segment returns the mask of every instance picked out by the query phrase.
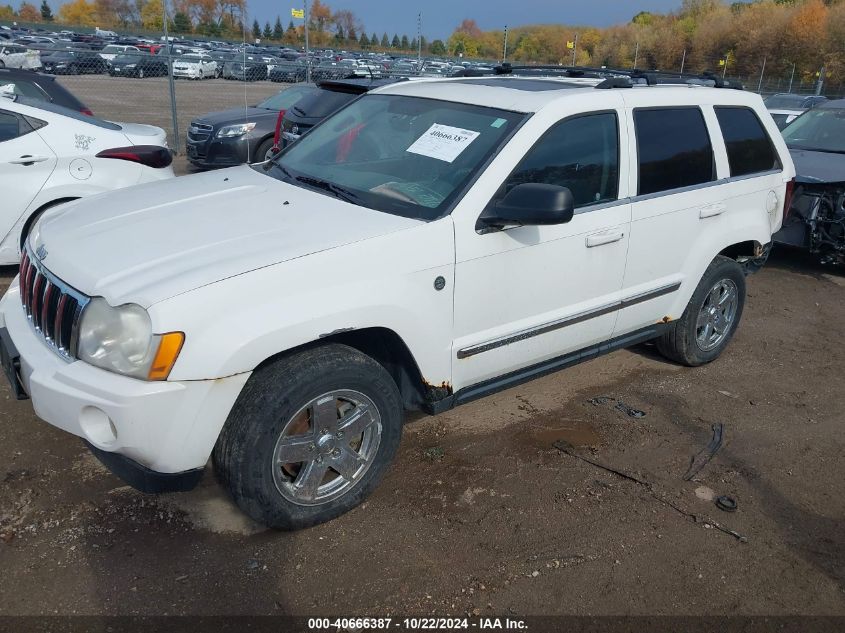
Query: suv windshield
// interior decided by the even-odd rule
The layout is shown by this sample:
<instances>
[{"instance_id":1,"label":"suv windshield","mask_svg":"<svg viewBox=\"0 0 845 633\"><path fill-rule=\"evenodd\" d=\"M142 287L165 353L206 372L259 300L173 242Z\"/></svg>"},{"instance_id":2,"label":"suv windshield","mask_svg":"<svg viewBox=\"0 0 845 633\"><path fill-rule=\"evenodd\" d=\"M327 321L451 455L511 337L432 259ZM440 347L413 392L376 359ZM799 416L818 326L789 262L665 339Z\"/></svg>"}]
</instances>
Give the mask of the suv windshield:
<instances>
[{"instance_id":1,"label":"suv windshield","mask_svg":"<svg viewBox=\"0 0 845 633\"><path fill-rule=\"evenodd\" d=\"M463 187L526 116L522 114L492 108L413 97L373 94L360 98L327 119L263 167L273 176L293 183L312 187L363 206L385 212L425 220L432 220L442 215Z\"/></svg>"},{"instance_id":2,"label":"suv windshield","mask_svg":"<svg viewBox=\"0 0 845 633\"><path fill-rule=\"evenodd\" d=\"M787 145L792 149L805 149L836 153L845 153L845 108L822 108L807 111L787 126L782 132Z\"/></svg>"}]
</instances>

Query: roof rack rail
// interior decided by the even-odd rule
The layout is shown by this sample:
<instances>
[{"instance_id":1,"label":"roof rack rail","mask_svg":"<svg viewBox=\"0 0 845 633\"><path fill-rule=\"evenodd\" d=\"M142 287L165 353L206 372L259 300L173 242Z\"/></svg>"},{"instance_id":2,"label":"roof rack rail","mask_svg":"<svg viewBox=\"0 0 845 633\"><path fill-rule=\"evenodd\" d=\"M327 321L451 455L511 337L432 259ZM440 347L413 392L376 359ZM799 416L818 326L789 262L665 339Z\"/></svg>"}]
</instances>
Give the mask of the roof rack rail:
<instances>
[{"instance_id":1,"label":"roof rack rail","mask_svg":"<svg viewBox=\"0 0 845 633\"><path fill-rule=\"evenodd\" d=\"M494 68L495 75L558 75L569 77L601 78L606 80L595 87L604 89L629 87L635 85L696 85L743 90L742 84L722 77L710 72L704 72L700 74L663 71L647 71L640 69L622 69L606 67L562 66L554 65L524 65L514 66L506 62Z\"/></svg>"}]
</instances>

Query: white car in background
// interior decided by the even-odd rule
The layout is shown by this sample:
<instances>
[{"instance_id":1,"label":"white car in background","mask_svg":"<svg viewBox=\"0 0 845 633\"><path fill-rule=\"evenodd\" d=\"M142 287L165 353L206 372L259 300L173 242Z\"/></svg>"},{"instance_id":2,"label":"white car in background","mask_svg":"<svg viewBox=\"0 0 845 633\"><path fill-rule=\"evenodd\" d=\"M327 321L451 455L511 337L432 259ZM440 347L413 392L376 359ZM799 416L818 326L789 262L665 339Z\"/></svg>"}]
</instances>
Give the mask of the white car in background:
<instances>
[{"instance_id":1,"label":"white car in background","mask_svg":"<svg viewBox=\"0 0 845 633\"><path fill-rule=\"evenodd\" d=\"M189 53L181 56L173 62L173 77L178 78L201 79L217 77L217 62L212 59L208 54Z\"/></svg>"},{"instance_id":2,"label":"white car in background","mask_svg":"<svg viewBox=\"0 0 845 633\"><path fill-rule=\"evenodd\" d=\"M42 67L39 51L27 49L26 47L18 44L11 44L0 43L0 68L37 69Z\"/></svg>"},{"instance_id":3,"label":"white car in background","mask_svg":"<svg viewBox=\"0 0 845 633\"><path fill-rule=\"evenodd\" d=\"M129 45L108 45L101 50L99 54L102 58L109 62L113 61L116 56L126 54L139 54L137 55L145 54L137 47Z\"/></svg>"},{"instance_id":4,"label":"white car in background","mask_svg":"<svg viewBox=\"0 0 845 633\"><path fill-rule=\"evenodd\" d=\"M160 128L147 125L108 122L56 105L15 96L11 98L0 98L0 190L2 197L0 208L0 265L13 264L19 260L21 244L36 218L48 208L72 200L134 185L173 177L172 156L167 146L165 132Z\"/></svg>"}]
</instances>

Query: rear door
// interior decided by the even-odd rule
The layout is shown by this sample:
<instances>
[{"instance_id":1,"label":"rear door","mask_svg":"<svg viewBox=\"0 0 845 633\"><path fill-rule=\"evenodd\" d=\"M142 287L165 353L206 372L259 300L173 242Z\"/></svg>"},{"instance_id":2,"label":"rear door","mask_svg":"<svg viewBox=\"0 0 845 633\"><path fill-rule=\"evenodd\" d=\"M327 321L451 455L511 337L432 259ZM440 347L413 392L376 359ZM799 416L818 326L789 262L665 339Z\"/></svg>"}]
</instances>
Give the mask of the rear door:
<instances>
[{"instance_id":1,"label":"rear door","mask_svg":"<svg viewBox=\"0 0 845 633\"><path fill-rule=\"evenodd\" d=\"M721 137L712 137L708 122L707 107L702 107L692 95L686 104L681 97L671 106L651 106L655 102L666 102L658 88L643 96L625 94L626 102L636 101L627 111L629 127L634 132L629 149L632 165L630 187L635 194L632 200L632 217L628 260L624 280L624 302L613 336L620 336L663 321L676 319L680 316L671 310L681 296L691 296L703 270L718 250L705 256L706 262L702 261L703 232L712 229L726 209L725 191L719 180L727 175L719 172L714 145L721 144Z\"/></svg>"},{"instance_id":2,"label":"rear door","mask_svg":"<svg viewBox=\"0 0 845 633\"><path fill-rule=\"evenodd\" d=\"M0 108L0 190L2 194L2 204L0 204L0 235L6 236L47 181L56 165L57 159L54 153L28 121L21 114Z\"/></svg>"}]
</instances>

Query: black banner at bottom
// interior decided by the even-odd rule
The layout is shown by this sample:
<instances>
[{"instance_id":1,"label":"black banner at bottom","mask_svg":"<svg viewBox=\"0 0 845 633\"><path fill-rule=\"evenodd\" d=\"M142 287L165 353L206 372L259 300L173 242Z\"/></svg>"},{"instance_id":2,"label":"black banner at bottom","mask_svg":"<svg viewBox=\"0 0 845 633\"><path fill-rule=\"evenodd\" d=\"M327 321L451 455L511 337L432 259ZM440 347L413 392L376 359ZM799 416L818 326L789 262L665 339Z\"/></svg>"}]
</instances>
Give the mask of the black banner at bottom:
<instances>
[{"instance_id":1,"label":"black banner at bottom","mask_svg":"<svg viewBox=\"0 0 845 633\"><path fill-rule=\"evenodd\" d=\"M832 633L845 632L845 616L778 616L774 617L754 616L709 617L703 616L519 616L502 616L330 616L300 617L294 616L0 616L0 633L308 633L327 632L350 633L384 631L510 631L541 633Z\"/></svg>"}]
</instances>

